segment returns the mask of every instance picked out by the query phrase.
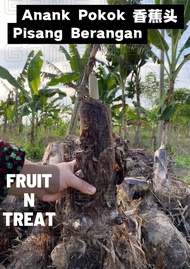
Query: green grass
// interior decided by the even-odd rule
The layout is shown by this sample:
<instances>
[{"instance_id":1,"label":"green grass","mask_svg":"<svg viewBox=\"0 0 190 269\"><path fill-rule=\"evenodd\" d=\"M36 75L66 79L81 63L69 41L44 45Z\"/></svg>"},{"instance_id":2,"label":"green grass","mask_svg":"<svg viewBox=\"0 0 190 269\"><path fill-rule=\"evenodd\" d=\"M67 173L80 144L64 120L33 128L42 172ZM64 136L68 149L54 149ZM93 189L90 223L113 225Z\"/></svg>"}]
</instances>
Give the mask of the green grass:
<instances>
[{"instance_id":1,"label":"green grass","mask_svg":"<svg viewBox=\"0 0 190 269\"><path fill-rule=\"evenodd\" d=\"M45 149L47 146L49 142L60 140L64 138L66 134L68 124L62 125L58 127L61 127L57 129L53 128L50 130L39 129L38 132L37 137L35 140L34 144L31 144L30 139L30 134L29 136L30 129L27 127L25 127L21 134L16 135L15 136L13 132L7 132L7 135L3 134L1 135L1 139L5 141L11 142L19 146L22 146L26 151L26 158L36 162L41 161L44 154Z\"/></svg>"},{"instance_id":2,"label":"green grass","mask_svg":"<svg viewBox=\"0 0 190 269\"><path fill-rule=\"evenodd\" d=\"M26 152L26 158L36 162L41 161L44 154L45 148L46 148L46 144L41 141L38 141L33 145L32 146L30 142L23 143L25 144L21 145L25 148Z\"/></svg>"},{"instance_id":3,"label":"green grass","mask_svg":"<svg viewBox=\"0 0 190 269\"><path fill-rule=\"evenodd\" d=\"M183 156L185 157L181 156L175 156L174 160L177 164L178 165L182 166L183 167L189 166L190 169L190 156Z\"/></svg>"},{"instance_id":4,"label":"green grass","mask_svg":"<svg viewBox=\"0 0 190 269\"><path fill-rule=\"evenodd\" d=\"M190 138L186 137L182 134L178 135L177 133L173 133L172 132L170 141L171 143L171 154L173 158L174 162L176 162L176 165L174 169L176 176L177 176L181 179L189 183L190 183Z\"/></svg>"},{"instance_id":5,"label":"green grass","mask_svg":"<svg viewBox=\"0 0 190 269\"><path fill-rule=\"evenodd\" d=\"M189 184L190 184L190 157L188 156L176 155L174 158L175 163L176 161L176 165L174 169L175 172L179 178L185 181Z\"/></svg>"},{"instance_id":6,"label":"green grass","mask_svg":"<svg viewBox=\"0 0 190 269\"><path fill-rule=\"evenodd\" d=\"M68 126L68 124L63 124L56 129L52 127L51 129L46 132L42 129L38 131L38 136L34 144L35 145L31 145L30 140L28 134L30 130L26 126L21 135L16 136L10 132L5 136L1 135L2 140L10 141L16 144L25 148L27 153L26 157L34 161L41 161L46 147L49 142L60 140L65 137ZM176 176L183 180L190 182L190 138L188 138L183 135L175 132L171 133L169 141L170 143L168 154L177 165L173 168ZM141 148L153 151L151 147L151 129L142 128L142 137ZM135 141L135 131L134 127L128 127L128 135L127 139L130 141L129 148L136 148ZM77 135L79 135L79 125L77 128Z\"/></svg>"}]
</instances>

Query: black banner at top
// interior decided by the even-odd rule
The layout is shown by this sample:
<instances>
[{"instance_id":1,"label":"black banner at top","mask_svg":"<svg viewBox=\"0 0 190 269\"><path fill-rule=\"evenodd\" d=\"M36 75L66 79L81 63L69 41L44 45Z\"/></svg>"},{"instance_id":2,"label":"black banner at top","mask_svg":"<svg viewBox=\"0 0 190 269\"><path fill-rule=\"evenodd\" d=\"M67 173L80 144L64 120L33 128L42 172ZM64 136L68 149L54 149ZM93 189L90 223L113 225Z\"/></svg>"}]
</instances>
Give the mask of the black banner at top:
<instances>
[{"instance_id":1,"label":"black banner at top","mask_svg":"<svg viewBox=\"0 0 190 269\"><path fill-rule=\"evenodd\" d=\"M142 44L147 42L147 29L184 29L184 5L26 5L17 5L17 23L8 23L8 44L67 44L72 43L83 44L98 43L96 44L117 43Z\"/></svg>"}]
</instances>

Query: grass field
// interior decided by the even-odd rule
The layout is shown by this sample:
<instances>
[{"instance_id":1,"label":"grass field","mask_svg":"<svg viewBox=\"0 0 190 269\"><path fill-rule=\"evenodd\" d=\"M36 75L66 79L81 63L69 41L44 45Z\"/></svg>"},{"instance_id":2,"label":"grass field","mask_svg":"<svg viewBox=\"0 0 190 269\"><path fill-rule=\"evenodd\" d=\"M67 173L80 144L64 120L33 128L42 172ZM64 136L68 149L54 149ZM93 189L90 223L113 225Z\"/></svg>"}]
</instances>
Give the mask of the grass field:
<instances>
[{"instance_id":1,"label":"grass field","mask_svg":"<svg viewBox=\"0 0 190 269\"><path fill-rule=\"evenodd\" d=\"M168 153L172 160L174 165L173 168L176 176L186 181L190 184L190 139L180 134L175 133L171 133L169 141L170 141L170 144ZM10 134L5 136L1 135L1 139L4 140L11 141L16 144L25 148L27 152L27 158L35 161L39 161L42 159L44 151L49 141L50 142L60 140L66 135L66 128L63 132L53 130L49 133L39 132L38 137L34 145L30 144L29 138L27 135L27 130L19 136L15 136ZM151 145L151 135L149 130L142 130L142 137L141 148L152 150ZM134 142L135 138L134 129L130 128L128 130L128 140L130 141L129 148L137 148Z\"/></svg>"},{"instance_id":2,"label":"grass field","mask_svg":"<svg viewBox=\"0 0 190 269\"><path fill-rule=\"evenodd\" d=\"M173 148L174 160L176 164L176 166L174 166L174 170L178 176L182 179L186 181L190 184L190 138L184 138L182 137L172 141Z\"/></svg>"}]
</instances>

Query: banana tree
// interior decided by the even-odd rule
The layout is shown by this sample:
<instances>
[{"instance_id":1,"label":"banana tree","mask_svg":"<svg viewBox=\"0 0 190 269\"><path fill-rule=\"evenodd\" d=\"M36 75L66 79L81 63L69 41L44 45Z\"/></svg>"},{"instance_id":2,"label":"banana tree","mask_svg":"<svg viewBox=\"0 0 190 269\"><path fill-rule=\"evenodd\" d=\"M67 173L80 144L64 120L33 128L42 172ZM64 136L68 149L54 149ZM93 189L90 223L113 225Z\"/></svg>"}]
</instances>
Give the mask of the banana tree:
<instances>
[{"instance_id":1,"label":"banana tree","mask_svg":"<svg viewBox=\"0 0 190 269\"><path fill-rule=\"evenodd\" d=\"M9 123L9 128L10 132L13 125L14 108L14 104L10 97L10 93L9 92L8 97L5 101L1 100L0 105L0 117L2 118L3 122L3 134L6 134L7 132L7 127Z\"/></svg>"},{"instance_id":2,"label":"banana tree","mask_svg":"<svg viewBox=\"0 0 190 269\"><path fill-rule=\"evenodd\" d=\"M1 114L3 116L4 124L4 128L3 130L5 134L7 129L8 117L10 121L10 115L8 116L8 110L10 110L12 111L14 109L15 114L14 127L14 131L17 132L16 129L17 127L20 128L20 124L18 124L18 101L19 91L24 93L23 94L25 95L26 91L22 85L22 83L19 83L9 72L9 71L1 66L0 67L0 77L2 80L3 87L9 91L9 93L6 101L2 101L1 104L1 109L2 107ZM12 87L6 85L3 81L3 80L7 80ZM10 103L10 93L12 97L11 98L11 104ZM11 110L10 108L10 104L11 106Z\"/></svg>"},{"instance_id":3,"label":"banana tree","mask_svg":"<svg viewBox=\"0 0 190 269\"><path fill-rule=\"evenodd\" d=\"M122 126L122 102L121 104L122 96L122 92L120 95L120 88L115 78L115 76L113 76L112 72L107 72L109 71L105 69L103 65L106 65L102 62L101 61L101 65L98 67L96 75L98 80L98 87L100 99L105 103L109 105L111 113L113 124L118 130L120 136L121 136ZM133 97L135 92L134 87L132 90L130 83L127 83L125 91L125 98L130 97L128 98ZM128 105L126 103L126 109L128 109ZM113 61L114 54L113 57L109 59L111 60L112 59ZM117 60L117 57L114 59Z\"/></svg>"},{"instance_id":4,"label":"banana tree","mask_svg":"<svg viewBox=\"0 0 190 269\"><path fill-rule=\"evenodd\" d=\"M69 52L62 46L60 46L60 52L62 52L65 56L67 61L69 62L72 72L75 72L79 74L79 77L74 82L76 86L75 85L74 88L78 87L80 85L84 72L86 64L87 64L90 53L90 45L88 44L87 43L83 54L81 56L79 50L77 49L77 45L75 44L69 44ZM72 87L74 86L73 85L71 85Z\"/></svg>"},{"instance_id":5,"label":"banana tree","mask_svg":"<svg viewBox=\"0 0 190 269\"><path fill-rule=\"evenodd\" d=\"M14 120L15 124L14 125L14 129L15 133L21 132L22 128L23 130L22 115L19 113L18 108L18 107L22 105L22 102L20 96L20 92L15 86L14 88L15 96L15 100L14 113L15 111ZM32 59L33 58L35 54L33 50L28 54L26 62L23 68L21 73L20 74L17 78L17 82L24 88L24 86L27 80L27 76L29 64ZM23 93L25 92L23 91L22 91Z\"/></svg>"},{"instance_id":6,"label":"banana tree","mask_svg":"<svg viewBox=\"0 0 190 269\"><path fill-rule=\"evenodd\" d=\"M117 93L119 89L114 78L103 66L99 66L97 70L96 76L98 81L99 98L105 103L111 106L112 106L115 100L116 96Z\"/></svg>"},{"instance_id":7,"label":"banana tree","mask_svg":"<svg viewBox=\"0 0 190 269\"><path fill-rule=\"evenodd\" d=\"M159 62L158 58L152 50L151 46L148 44L138 44L132 45L128 44L130 45L126 45L126 52L128 56L128 61L134 68L132 72L132 75L131 80L133 81L135 89L136 96L136 100L139 105L141 104L141 95L142 91L141 84L141 79L140 72L141 74L141 69L147 62L150 57L152 59L154 63ZM135 136L135 144L139 146L140 148L141 140L141 121L140 121L138 122L137 123L137 128ZM140 112L138 108L137 109L137 113L140 117Z\"/></svg>"},{"instance_id":8,"label":"banana tree","mask_svg":"<svg viewBox=\"0 0 190 269\"><path fill-rule=\"evenodd\" d=\"M33 58L30 62L29 64L27 77L28 83L30 90L31 91L27 92L27 96L23 96L25 103L19 107L19 108L22 115L30 115L31 113L31 131L30 133L31 137L31 141L33 144L35 137L35 133L37 133L37 129L39 118L38 112L40 111L43 112L44 108L45 107L47 103L49 98L51 98L57 94L58 94L57 100L62 98L66 96L66 94L59 89L58 88L52 89L45 88L39 89L41 81L41 76L40 78L43 61L41 58L43 55L41 51L39 51Z\"/></svg>"},{"instance_id":9,"label":"banana tree","mask_svg":"<svg viewBox=\"0 0 190 269\"><path fill-rule=\"evenodd\" d=\"M148 31L148 41L152 44L159 49L164 51L166 56L166 62L160 62L163 66L169 80L169 86L167 92L167 99L165 104L167 108L173 104L174 89L174 85L177 77L182 68L186 62L190 60L190 53L188 53L182 58L183 53L190 47L190 36L186 34L187 29L189 30L188 24L190 20L190 0L162 0L162 4L184 4L184 29L167 29L166 31L167 35L170 40L171 46L168 45L165 39L161 35L158 29L152 29ZM162 139L161 143L167 148L168 142L170 123L170 119L164 120L164 126L162 134ZM160 4L161 0L155 0L155 4ZM181 43L184 45L181 47Z\"/></svg>"},{"instance_id":10,"label":"banana tree","mask_svg":"<svg viewBox=\"0 0 190 269\"><path fill-rule=\"evenodd\" d=\"M6 70L2 67L0 67L0 76L9 80L10 84L14 87L8 87L3 81L2 79L1 84L2 82L3 86L9 93L6 102L7 100L7 107L5 110L4 115L8 121L9 118L9 125L12 119L14 119L14 123L13 125L15 134L16 134L22 130L23 126L22 121L22 117L19 113L18 111L18 107L23 104L22 103L20 97L20 91L24 92L24 85L27 79L27 77L28 67L31 60L34 56L34 51L31 51L28 56L25 64L22 71L18 77L16 78L17 83L14 83L14 78L11 78L11 76L7 70ZM10 93L13 104L10 107L9 103ZM6 122L4 117L4 123ZM19 87L20 84L20 89Z\"/></svg>"},{"instance_id":11,"label":"banana tree","mask_svg":"<svg viewBox=\"0 0 190 269\"><path fill-rule=\"evenodd\" d=\"M69 72L63 73L61 70L49 63L54 72L53 74L51 73L44 73L43 71L43 75L45 78L49 78L51 79L49 83L46 85L50 86L54 86L60 83L62 83L67 86L71 87L75 89L75 93L71 98L72 102L74 106L73 112L71 116L71 121L70 121L67 133L70 134L74 134L75 132L78 119L79 111L79 106L80 102L78 97L83 95L84 93L81 94L81 87L80 87L83 79L87 64L89 60L90 54L93 47L92 45L86 45L85 49L83 54L81 56L76 44L69 44L69 51L68 51L64 48L66 47L60 46L60 52L62 52L65 56L66 60L69 62L70 66L71 72Z\"/></svg>"},{"instance_id":12,"label":"banana tree","mask_svg":"<svg viewBox=\"0 0 190 269\"><path fill-rule=\"evenodd\" d=\"M28 65L27 71L25 75L29 87L29 91L25 89L22 83L23 80L16 80L9 72L9 71L2 67L0 67L0 77L7 80L13 87L20 91L19 93L19 97L21 104L18 109L21 116L30 116L31 122L31 131L30 133L31 141L33 144L34 140L35 128L37 128L38 116L38 112L43 110L49 99L58 94L58 99L61 99L67 95L59 89L55 89L45 88L39 89L41 82L41 77L40 77L42 65L43 65L43 60L41 59L42 53L40 50L30 61Z\"/></svg>"},{"instance_id":13,"label":"banana tree","mask_svg":"<svg viewBox=\"0 0 190 269\"><path fill-rule=\"evenodd\" d=\"M177 109L177 105L173 105L167 106L161 114L160 113L160 109L163 105L163 104L165 97L166 96L164 96L157 107L151 110L146 109L144 108L140 105L137 102L133 101L133 105L141 112L141 115L137 115L140 117L140 120L147 124L151 127L152 131L151 143L152 145L153 150L155 151L157 146L156 136L156 132L158 124L162 121L166 121L171 119L175 113Z\"/></svg>"},{"instance_id":14,"label":"banana tree","mask_svg":"<svg viewBox=\"0 0 190 269\"><path fill-rule=\"evenodd\" d=\"M50 80L49 85L53 86L58 84L61 83L67 86L71 87L77 91L80 84L89 55L90 51L89 48L90 48L88 44L86 45L85 50L82 56L80 54L76 44L69 44L69 52L65 47L61 46L60 46L59 50L63 53L70 66L71 71L67 72L64 72L56 66L50 62L48 62L49 65L52 71L51 73L49 72L42 72L42 76Z\"/></svg>"},{"instance_id":15,"label":"banana tree","mask_svg":"<svg viewBox=\"0 0 190 269\"><path fill-rule=\"evenodd\" d=\"M127 130L126 125L127 127L126 116L126 101L127 93L126 95L127 89L127 78L131 72L134 68L134 66L130 64L128 60L128 56L126 52L126 47L124 44L120 44L118 48L115 44L111 44L109 45L105 45L106 49L106 59L108 63L107 65L105 62L99 61L102 65L106 66L106 67L115 80L116 84L120 87L121 93L120 99L122 103L122 137L123 139L127 139Z\"/></svg>"},{"instance_id":16,"label":"banana tree","mask_svg":"<svg viewBox=\"0 0 190 269\"><path fill-rule=\"evenodd\" d=\"M152 52L150 45L130 45L126 44L126 45L122 44L118 47L113 44L109 45L106 45L107 52L106 53L106 59L108 63L106 66L112 76L114 77L116 82L120 89L122 94L121 93L120 99L122 103L122 138L127 140L127 132L126 125L127 127L126 110L127 106L126 102L126 98L133 98L136 90L137 101L140 105L140 95L141 91L140 86L140 71L141 67L145 64L150 57L152 58L154 62L158 61L158 57ZM129 80L129 75L132 74L130 82ZM102 61L101 63L105 65Z\"/></svg>"},{"instance_id":17,"label":"banana tree","mask_svg":"<svg viewBox=\"0 0 190 269\"><path fill-rule=\"evenodd\" d=\"M84 58L88 60L87 61L85 60L85 65L84 72L82 78L82 79L78 88L77 94L77 98L76 98L72 115L67 134L74 134L76 129L80 109L81 101L85 94L86 88L89 78L90 75L94 67L96 59L95 58L96 55L98 50L99 50L100 46L99 44L91 44L89 48L89 56Z\"/></svg>"}]
</instances>

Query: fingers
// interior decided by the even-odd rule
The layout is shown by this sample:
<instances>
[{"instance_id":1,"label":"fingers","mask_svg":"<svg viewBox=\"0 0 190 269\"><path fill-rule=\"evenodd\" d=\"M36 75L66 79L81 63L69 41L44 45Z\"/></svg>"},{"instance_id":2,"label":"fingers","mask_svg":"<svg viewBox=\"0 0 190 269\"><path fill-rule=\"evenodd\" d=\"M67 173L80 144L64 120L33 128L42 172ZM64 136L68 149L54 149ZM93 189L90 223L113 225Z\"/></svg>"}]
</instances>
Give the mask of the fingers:
<instances>
[{"instance_id":1,"label":"fingers","mask_svg":"<svg viewBox=\"0 0 190 269\"><path fill-rule=\"evenodd\" d=\"M78 169L78 167L76 159L74 159L74 160L69 162L71 169L73 173L77 173L76 172Z\"/></svg>"},{"instance_id":2,"label":"fingers","mask_svg":"<svg viewBox=\"0 0 190 269\"><path fill-rule=\"evenodd\" d=\"M96 188L87 182L79 178L74 175L73 175L72 179L71 176L69 182L68 186L69 186L76 189L85 194L93 195L96 191ZM56 201L57 200L61 198L67 194L67 189L64 190L54 195L52 195L46 194L41 197L41 200L48 202Z\"/></svg>"},{"instance_id":3,"label":"fingers","mask_svg":"<svg viewBox=\"0 0 190 269\"><path fill-rule=\"evenodd\" d=\"M78 177L74 174L74 171L77 170L77 164L76 160L73 160L73 161L66 163L60 163L55 165L59 168L60 174L60 191L70 187L74 188L85 194L89 194L91 195L95 193L96 192L96 188L87 182Z\"/></svg>"},{"instance_id":4,"label":"fingers","mask_svg":"<svg viewBox=\"0 0 190 269\"><path fill-rule=\"evenodd\" d=\"M68 183L69 186L78 190L83 193L87 194L92 195L96 192L96 188L87 182L77 177L73 174L73 175L70 179Z\"/></svg>"}]
</instances>

